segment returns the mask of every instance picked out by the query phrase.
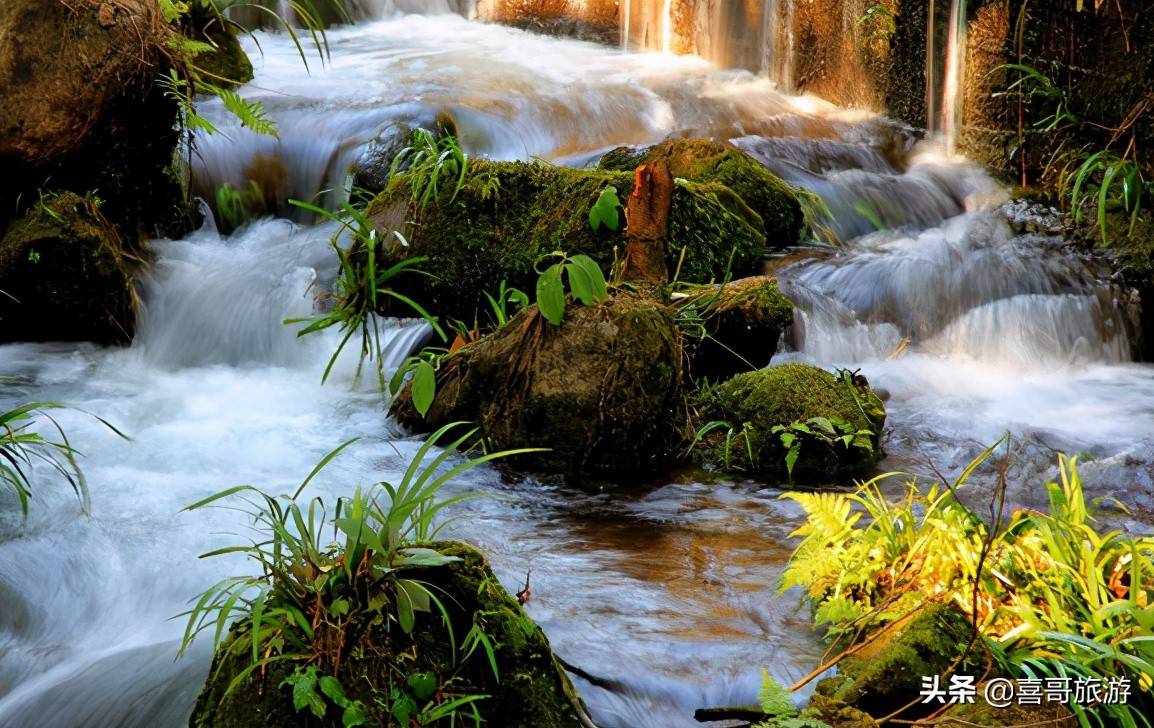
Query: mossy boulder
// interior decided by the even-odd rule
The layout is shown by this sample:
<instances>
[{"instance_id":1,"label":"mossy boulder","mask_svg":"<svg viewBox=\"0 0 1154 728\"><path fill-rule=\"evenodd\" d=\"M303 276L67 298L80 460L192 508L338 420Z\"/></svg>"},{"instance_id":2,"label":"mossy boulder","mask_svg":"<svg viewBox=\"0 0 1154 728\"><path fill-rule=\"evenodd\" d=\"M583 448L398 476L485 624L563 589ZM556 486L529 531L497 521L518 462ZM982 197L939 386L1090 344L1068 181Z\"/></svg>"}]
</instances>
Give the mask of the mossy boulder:
<instances>
[{"instance_id":1,"label":"mossy boulder","mask_svg":"<svg viewBox=\"0 0 1154 728\"><path fill-rule=\"evenodd\" d=\"M793 321L793 303L781 293L774 278L766 276L757 276L730 282L720 286L702 286L691 289L673 303L700 321L700 327L687 332L690 372L695 379L717 382L753 368L767 366L775 353L780 335Z\"/></svg>"},{"instance_id":2,"label":"mossy boulder","mask_svg":"<svg viewBox=\"0 0 1154 728\"><path fill-rule=\"evenodd\" d=\"M858 709L878 718L887 716L916 701L922 688L922 678L948 674L975 675L984 672L984 657L979 645L965 654L972 635L972 625L968 616L954 604L931 604L901 624L892 627L866 649L847 658L839 666L839 674L818 684L816 691L826 706L840 704ZM915 716L920 706L913 706L906 717ZM920 705L923 714L932 706Z\"/></svg>"},{"instance_id":3,"label":"mossy boulder","mask_svg":"<svg viewBox=\"0 0 1154 728\"><path fill-rule=\"evenodd\" d=\"M862 376L846 372L836 377L829 372L809 365L790 363L739 374L700 393L697 410L700 424L719 421L727 422L736 435L729 437L714 429L695 450L699 458L712 465L735 464L744 469L765 474L781 474L786 471L785 458L787 451L773 427L807 422L812 418L825 418L833 423L847 423L854 431L869 430L869 448L822 443L808 437L803 443L793 470L793 477L810 479L867 472L882 457L881 436L885 418L884 405Z\"/></svg>"},{"instance_id":4,"label":"mossy boulder","mask_svg":"<svg viewBox=\"0 0 1154 728\"><path fill-rule=\"evenodd\" d=\"M586 306L569 304L561 326L553 326L532 306L518 314L505 327L462 348L445 361L438 375L436 396L425 418L413 409L409 387L404 387L389 412L410 428L423 432L461 419L476 423L491 449L548 448L543 452L518 457L513 464L541 471L580 474L647 472L670 463L683 434L684 412L682 350L670 308L652 300L622 293L601 304Z\"/></svg>"},{"instance_id":5,"label":"mossy boulder","mask_svg":"<svg viewBox=\"0 0 1154 728\"><path fill-rule=\"evenodd\" d=\"M252 80L254 76L251 62L240 43L233 25L224 20L219 13L208 7L194 3L182 30L189 38L208 44L212 49L197 53L194 62L209 82L227 88L242 85Z\"/></svg>"},{"instance_id":6,"label":"mossy boulder","mask_svg":"<svg viewBox=\"0 0 1154 728\"><path fill-rule=\"evenodd\" d=\"M494 292L501 281L526 291L533 291L537 277L534 266L541 257L555 251L592 256L606 272L625 254L624 224L616 231L592 229L587 215L605 187L615 186L622 201L632 191L633 173L570 169L541 163L470 161L464 185L454 198L442 180L442 196L422 207L412 202L407 180L397 179L367 207L367 214L384 235L400 230L409 244L394 246L394 257L428 257L423 267L435 276L401 276L394 285L437 314L472 321L475 311L484 304L484 292ZM760 219L732 190L717 183L678 183L673 195L666 252L670 272L676 269L684 248L680 280L704 283L724 278L732 254L732 271L736 276L755 273L766 247Z\"/></svg>"},{"instance_id":7,"label":"mossy boulder","mask_svg":"<svg viewBox=\"0 0 1154 728\"><path fill-rule=\"evenodd\" d=\"M792 188L743 151L726 143L694 139L671 139L650 148L620 147L607 153L599 163L602 170L631 171L641 164L658 161L667 162L673 176L698 182L721 184L735 192L761 219L768 246L775 249L787 247L798 242L804 226L803 214L798 197Z\"/></svg>"},{"instance_id":8,"label":"mossy boulder","mask_svg":"<svg viewBox=\"0 0 1154 728\"><path fill-rule=\"evenodd\" d=\"M1074 728L1079 725L1078 719L1066 706L1052 703L1041 705L1022 705L1014 704L1004 707L992 707L984 698L984 685L979 685L975 702L954 706L938 719L937 725L944 727L953 726L958 728L980 726L994 727L1043 725L1055 728Z\"/></svg>"},{"instance_id":9,"label":"mossy boulder","mask_svg":"<svg viewBox=\"0 0 1154 728\"><path fill-rule=\"evenodd\" d=\"M104 217L95 201L70 193L45 196L38 204L13 223L0 241L0 290L8 295L0 295L0 341L88 340L103 343L130 343L135 326L135 295L132 272L134 257L125 247L116 228Z\"/></svg>"},{"instance_id":10,"label":"mossy boulder","mask_svg":"<svg viewBox=\"0 0 1154 728\"><path fill-rule=\"evenodd\" d=\"M440 553L461 559L447 566L411 571L409 577L425 582L447 609L458 646L475 623L482 625L493 645L499 680L495 678L482 648L465 666L455 687L465 693L489 695L475 705L488 724L519 728L575 728L581 724L576 714L581 701L553 654L546 636L497 581L483 555L471 546L452 542L432 544ZM227 694L229 684L248 665L248 650L229 652L227 643L219 650L189 723L192 728L293 728L341 726L340 710L330 705L323 720L294 710L291 688L281 684L293 669L284 662L272 663L264 674L255 670ZM404 685L404 676L430 672L441 682L451 671L456 658L439 616L423 615L411 636L395 628L387 632L378 627L368 636L374 650L352 650L342 661L338 677L348 698L364 702L372 725L393 726L386 709L390 702L390 685Z\"/></svg>"}]
</instances>

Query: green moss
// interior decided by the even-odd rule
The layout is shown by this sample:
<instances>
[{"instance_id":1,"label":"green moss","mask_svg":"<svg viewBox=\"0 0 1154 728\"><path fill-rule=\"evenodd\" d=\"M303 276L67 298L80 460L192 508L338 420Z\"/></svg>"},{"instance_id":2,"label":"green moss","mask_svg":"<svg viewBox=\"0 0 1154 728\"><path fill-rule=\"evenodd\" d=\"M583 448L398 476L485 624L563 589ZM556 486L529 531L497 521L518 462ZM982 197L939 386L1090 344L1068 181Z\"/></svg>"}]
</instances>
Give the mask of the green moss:
<instances>
[{"instance_id":1,"label":"green moss","mask_svg":"<svg viewBox=\"0 0 1154 728\"><path fill-rule=\"evenodd\" d=\"M461 560L448 566L411 572L410 577L426 582L441 599L449 613L458 644L476 621L481 622L492 641L500 679L495 681L486 656L480 652L466 665L458 688L490 696L476 704L489 725L503 725L512 728L571 728L579 725L574 706L577 700L575 691L553 655L546 636L497 581L483 555L471 546L453 542L432 544L438 550ZM290 689L280 684L293 668L283 663L273 663L263 677L257 672L245 678L230 694L225 694L234 676L247 664L248 654L243 650L231 655L225 645L215 659L206 687L199 697L189 724L195 728L261 728L272 725L284 728L340 725L339 711L330 707L323 721L293 710ZM386 634L378 628L365 642L373 646L373 652L354 647L343 661L339 678L349 698L362 701L377 725L389 725L387 709L390 681L394 676L430 671L442 679L452 671L455 656L439 619L425 615L411 638L395 628Z\"/></svg>"},{"instance_id":2,"label":"green moss","mask_svg":"<svg viewBox=\"0 0 1154 728\"><path fill-rule=\"evenodd\" d=\"M476 309L484 305L483 291L493 292L502 281L532 293L537 276L533 265L544 255L559 250L570 254L587 253L606 270L625 253L624 230L593 232L587 214L605 186L615 186L622 199L632 191L632 174L594 170L577 170L536 163L498 162L471 160L466 184L454 200L446 192L438 201L420 209L409 201L409 191L403 180L397 180L371 203L367 212L381 231L402 230L410 246L396 251L399 256L424 256L430 259L425 267L437 277L402 276L400 289L440 314L471 321ZM727 188L686 182L677 186L673 197L666 259L671 272L676 268L682 249L687 249L680 278L694 283L722 279L732 256L732 269L737 274L753 272L765 250L759 218L749 210L723 204L736 198ZM494 180L500 185L494 191L485 184Z\"/></svg>"},{"instance_id":3,"label":"green moss","mask_svg":"<svg viewBox=\"0 0 1154 728\"><path fill-rule=\"evenodd\" d=\"M862 379L853 382L838 378L824 370L804 364L784 364L741 374L709 389L700 396L701 421L725 420L736 430L747 432L753 453L755 469L766 472L784 471L784 452L778 436L771 433L773 426L805 421L813 416L847 421L857 429L867 429L873 432L873 451L871 455L858 448L803 447L794 472L800 475L827 475L864 470L872 466L882 455L880 439L885 417L884 405ZM724 446L715 440L701 450L706 458L716 462L725 460L716 449ZM746 446L743 436L738 445L744 453Z\"/></svg>"},{"instance_id":4,"label":"green moss","mask_svg":"<svg viewBox=\"0 0 1154 728\"><path fill-rule=\"evenodd\" d=\"M964 652L972 634L972 626L968 616L952 604L933 604L921 611L903 627L897 627L879 648L846 658L839 667L843 676L830 686L819 686L819 693L834 701L862 710L875 717L886 716L914 701L921 690L923 677L942 675L953 668L953 674L981 674L981 649L972 650L967 659L954 664Z\"/></svg>"},{"instance_id":5,"label":"green moss","mask_svg":"<svg viewBox=\"0 0 1154 728\"><path fill-rule=\"evenodd\" d=\"M720 184L733 191L739 199L722 201L738 215L738 200L746 205L761 218L768 245L774 248L786 247L798 241L804 225L802 210L793 189L744 152L727 144L702 140L673 139L646 149L623 147L611 151L604 156L600 165L603 169L631 172L641 164L653 161L667 161L674 176L699 182Z\"/></svg>"},{"instance_id":6,"label":"green moss","mask_svg":"<svg viewBox=\"0 0 1154 728\"><path fill-rule=\"evenodd\" d=\"M128 343L135 325L135 299L130 261L117 230L102 214L94 201L69 192L46 195L22 217L14 221L0 241L0 289L9 295L0 296L0 341L89 340L105 343Z\"/></svg>"},{"instance_id":7,"label":"green moss","mask_svg":"<svg viewBox=\"0 0 1154 728\"><path fill-rule=\"evenodd\" d=\"M424 419L413 410L407 387L393 404L390 413L412 429L429 430L460 419L477 423L492 449L534 447L548 450L515 458L514 463L531 469L572 474L648 472L669 465L683 436L684 411L681 344L668 307L637 296L619 294L608 302L594 306L569 305L560 328L547 323L532 306L512 319L505 327L460 350L440 371L435 401Z\"/></svg>"},{"instance_id":8,"label":"green moss","mask_svg":"<svg viewBox=\"0 0 1154 728\"><path fill-rule=\"evenodd\" d=\"M222 20L214 8L194 4L190 13L183 24L182 31L191 39L209 44L213 50L198 53L194 60L195 65L209 83L227 88L243 85L254 78L252 63L238 41L234 26Z\"/></svg>"}]
</instances>

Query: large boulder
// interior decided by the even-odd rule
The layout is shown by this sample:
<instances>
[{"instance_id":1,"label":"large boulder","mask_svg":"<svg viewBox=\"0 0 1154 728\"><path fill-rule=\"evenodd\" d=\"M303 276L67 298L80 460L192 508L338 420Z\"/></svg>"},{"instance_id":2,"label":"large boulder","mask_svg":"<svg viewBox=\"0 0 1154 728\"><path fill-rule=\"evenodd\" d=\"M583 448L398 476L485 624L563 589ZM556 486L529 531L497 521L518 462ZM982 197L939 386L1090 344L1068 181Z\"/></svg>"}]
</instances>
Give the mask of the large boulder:
<instances>
[{"instance_id":1,"label":"large boulder","mask_svg":"<svg viewBox=\"0 0 1154 728\"><path fill-rule=\"evenodd\" d=\"M179 106L158 82L171 66L170 42L175 30L167 25L155 0L6 0L0 4L0 170L0 228L37 200L41 188L96 194L106 202L102 212L129 236L180 235L191 223L178 174L173 171L173 157L178 141Z\"/></svg>"},{"instance_id":2,"label":"large boulder","mask_svg":"<svg viewBox=\"0 0 1154 728\"><path fill-rule=\"evenodd\" d=\"M442 179L442 196L422 207L411 201L408 180L399 177L366 208L371 221L385 236L396 230L404 235L408 245L395 245L395 257L428 257L423 267L434 276L402 276L395 285L437 314L472 321L475 310L484 304L484 292L494 292L501 281L528 292L538 279L534 266L541 257L555 251L592 256L608 272L612 264L623 257L625 249L624 225L614 232L604 227L594 232L588 214L605 187L615 187L622 201L633 190L633 173L570 169L547 164L470 160L464 185L453 198ZM731 263L733 275L755 274L766 246L760 218L729 188L716 183L680 182L674 190L665 258L671 273L680 266L680 281L703 283L722 279Z\"/></svg>"},{"instance_id":3,"label":"large boulder","mask_svg":"<svg viewBox=\"0 0 1154 728\"><path fill-rule=\"evenodd\" d=\"M486 724L518 728L578 728L578 696L553 654L545 634L501 586L481 552L460 542L431 544L440 553L460 559L450 565L411 571L406 576L424 583L440 600L448 614L455 641L446 634L440 614L422 616L411 636L397 629L372 628L364 638L372 649L351 649L342 661L338 677L349 700L360 700L366 707L371 725L391 725L388 708L393 702L390 687L405 691L405 676L432 673L438 686L455 673L457 690L487 696L475 704ZM230 684L250 662L248 649L231 650L227 640L218 652L189 722L191 728L297 728L341 726L341 710L327 709L325 719L314 718L307 710L294 710L292 688L282 684L293 668L284 662L271 662L266 670L254 670L229 691ZM482 647L461 668L456 667L461 655L455 652L475 624L481 625L492 644L497 678Z\"/></svg>"},{"instance_id":4,"label":"large boulder","mask_svg":"<svg viewBox=\"0 0 1154 728\"><path fill-rule=\"evenodd\" d=\"M797 243L803 230L804 220L798 197L792 188L743 151L726 143L694 139L671 139L651 147L620 147L607 153L599 163L602 170L631 171L641 164L666 161L673 176L697 182L722 184L734 192L761 218L767 244L772 248L783 248Z\"/></svg>"},{"instance_id":5,"label":"large boulder","mask_svg":"<svg viewBox=\"0 0 1154 728\"><path fill-rule=\"evenodd\" d=\"M133 252L125 246L117 229L106 219L96 201L68 192L57 195L46 195L26 214L14 222L0 240L0 292L0 342L39 340L89 340L104 343L129 343L135 328L135 294L132 275Z\"/></svg>"},{"instance_id":6,"label":"large boulder","mask_svg":"<svg viewBox=\"0 0 1154 728\"><path fill-rule=\"evenodd\" d=\"M680 295L673 303L682 311L681 321L685 324L692 320L695 326L682 325L687 340L691 375L697 380L721 381L742 372L767 366L775 353L780 335L793 322L793 303L781 293L774 278L767 276L755 276L716 286L701 286L692 288Z\"/></svg>"},{"instance_id":7,"label":"large boulder","mask_svg":"<svg viewBox=\"0 0 1154 728\"><path fill-rule=\"evenodd\" d=\"M724 422L728 427L712 427L695 449L698 458L707 464L769 475L779 475L788 472L786 456L789 450L783 441L782 432L774 432L774 428L803 425L814 432L809 434L797 429L791 430L798 444L798 452L791 476L810 480L868 472L883 455L881 436L885 418L884 405L862 376L844 370L837 376L825 370L803 364L781 364L737 375L700 393L696 409L700 427ZM846 433L869 432L855 436L846 442L835 441Z\"/></svg>"},{"instance_id":8,"label":"large boulder","mask_svg":"<svg viewBox=\"0 0 1154 728\"><path fill-rule=\"evenodd\" d=\"M683 434L684 406L681 340L669 308L653 300L622 293L603 303L591 306L569 305L561 326L552 326L533 305L513 318L506 326L457 351L445 361L438 376L436 396L425 418L414 411L408 386L396 398L390 412L413 430L428 430L461 419L476 423L491 449L548 448L543 452L520 457L515 463L537 470L575 474L647 472L671 463Z\"/></svg>"}]
</instances>

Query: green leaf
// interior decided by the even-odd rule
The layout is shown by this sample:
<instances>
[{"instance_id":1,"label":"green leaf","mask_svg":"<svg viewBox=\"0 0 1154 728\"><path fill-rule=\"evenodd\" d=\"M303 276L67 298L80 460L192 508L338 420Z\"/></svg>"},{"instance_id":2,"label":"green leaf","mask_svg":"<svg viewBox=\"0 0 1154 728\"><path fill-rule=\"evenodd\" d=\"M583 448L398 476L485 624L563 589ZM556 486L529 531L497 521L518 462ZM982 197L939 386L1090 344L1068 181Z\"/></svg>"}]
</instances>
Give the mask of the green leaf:
<instances>
[{"instance_id":1,"label":"green leaf","mask_svg":"<svg viewBox=\"0 0 1154 728\"><path fill-rule=\"evenodd\" d=\"M428 361L422 360L414 367L411 389L413 405L422 417L426 415L433 402L436 391L436 375L433 366Z\"/></svg>"},{"instance_id":2,"label":"green leaf","mask_svg":"<svg viewBox=\"0 0 1154 728\"><path fill-rule=\"evenodd\" d=\"M601 193L589 212L589 222L594 232L598 232L602 226L614 231L619 230L619 209L622 205L615 187L607 186Z\"/></svg>"},{"instance_id":3,"label":"green leaf","mask_svg":"<svg viewBox=\"0 0 1154 728\"><path fill-rule=\"evenodd\" d=\"M593 259L586 255L578 255L570 258L566 266L573 295L586 305L607 300L609 296L604 275L599 265Z\"/></svg>"},{"instance_id":4,"label":"green leaf","mask_svg":"<svg viewBox=\"0 0 1154 728\"><path fill-rule=\"evenodd\" d=\"M565 303L565 298L561 274L563 269L560 264L553 264L539 277L536 285L537 301L538 307L542 315L553 325L558 326L563 322Z\"/></svg>"},{"instance_id":5,"label":"green leaf","mask_svg":"<svg viewBox=\"0 0 1154 728\"><path fill-rule=\"evenodd\" d=\"M407 694L403 694L394 700L391 706L390 711L393 718L398 725L405 726L409 726L413 715L417 712L418 707L412 697Z\"/></svg>"},{"instance_id":6,"label":"green leaf","mask_svg":"<svg viewBox=\"0 0 1154 728\"><path fill-rule=\"evenodd\" d=\"M359 701L351 701L345 708L342 717L342 723L345 728L352 728L369 724L369 720L364 710L364 705Z\"/></svg>"},{"instance_id":7,"label":"green leaf","mask_svg":"<svg viewBox=\"0 0 1154 728\"><path fill-rule=\"evenodd\" d=\"M413 694L417 699L422 701L427 700L435 694L438 686L437 676L430 672L420 672L409 675L406 682Z\"/></svg>"},{"instance_id":8,"label":"green leaf","mask_svg":"<svg viewBox=\"0 0 1154 728\"><path fill-rule=\"evenodd\" d=\"M800 454L800 446L796 445L788 450L785 457L785 461L787 468L787 474L792 480L792 473Z\"/></svg>"},{"instance_id":9,"label":"green leaf","mask_svg":"<svg viewBox=\"0 0 1154 728\"><path fill-rule=\"evenodd\" d=\"M329 611L336 616L342 616L348 614L350 607L349 602L344 599L335 599L329 607Z\"/></svg>"},{"instance_id":10,"label":"green leaf","mask_svg":"<svg viewBox=\"0 0 1154 728\"><path fill-rule=\"evenodd\" d=\"M349 702L344 693L343 687L338 679L328 675L320 677L319 686L322 693L330 699L333 703L339 707L345 707Z\"/></svg>"},{"instance_id":11,"label":"green leaf","mask_svg":"<svg viewBox=\"0 0 1154 728\"><path fill-rule=\"evenodd\" d=\"M429 548L407 548L400 550L401 558L395 563L399 567L437 567L460 561L459 557L446 555Z\"/></svg>"}]
</instances>

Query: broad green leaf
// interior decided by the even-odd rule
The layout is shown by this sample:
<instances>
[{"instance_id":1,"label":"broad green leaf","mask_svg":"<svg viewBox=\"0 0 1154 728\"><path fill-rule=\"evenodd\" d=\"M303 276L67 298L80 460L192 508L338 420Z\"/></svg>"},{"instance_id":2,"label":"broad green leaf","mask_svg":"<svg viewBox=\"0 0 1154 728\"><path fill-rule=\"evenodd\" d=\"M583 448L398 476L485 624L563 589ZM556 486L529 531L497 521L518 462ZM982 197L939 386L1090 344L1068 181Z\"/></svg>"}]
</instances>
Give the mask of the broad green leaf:
<instances>
[{"instance_id":1,"label":"broad green leaf","mask_svg":"<svg viewBox=\"0 0 1154 728\"><path fill-rule=\"evenodd\" d=\"M570 258L566 267L569 273L570 285L574 295L586 305L608 299L608 292L604 275L599 265L593 259L586 255L578 255ZM582 284L584 296L578 292L578 280Z\"/></svg>"},{"instance_id":2,"label":"broad green leaf","mask_svg":"<svg viewBox=\"0 0 1154 728\"><path fill-rule=\"evenodd\" d=\"M547 321L556 326L560 325L563 321L565 305L565 297L562 280L562 268L560 264L553 264L538 279L536 288L538 308Z\"/></svg>"},{"instance_id":3,"label":"broad green leaf","mask_svg":"<svg viewBox=\"0 0 1154 728\"><path fill-rule=\"evenodd\" d=\"M789 449L786 454L785 459L787 467L787 472L790 478L792 478L792 473L800 454L800 447L794 446Z\"/></svg>"},{"instance_id":4,"label":"broad green leaf","mask_svg":"<svg viewBox=\"0 0 1154 728\"><path fill-rule=\"evenodd\" d=\"M349 702L344 693L343 687L338 679L328 675L320 677L319 686L322 693L330 699L333 703L339 707L345 707Z\"/></svg>"},{"instance_id":5,"label":"broad green leaf","mask_svg":"<svg viewBox=\"0 0 1154 728\"><path fill-rule=\"evenodd\" d=\"M615 187L607 186L600 194L597 200L591 208L589 214L589 222L594 232L598 232L602 226L614 231L619 230L619 209L622 205Z\"/></svg>"},{"instance_id":6,"label":"broad green leaf","mask_svg":"<svg viewBox=\"0 0 1154 728\"><path fill-rule=\"evenodd\" d=\"M420 672L409 675L406 682L413 694L417 699L422 701L427 700L433 696L437 689L438 685L437 676L430 672Z\"/></svg>"},{"instance_id":7,"label":"broad green leaf","mask_svg":"<svg viewBox=\"0 0 1154 728\"><path fill-rule=\"evenodd\" d=\"M436 391L436 375L433 366L428 361L422 360L414 367L412 383L412 397L413 405L422 416L426 415L433 402Z\"/></svg>"}]
</instances>

